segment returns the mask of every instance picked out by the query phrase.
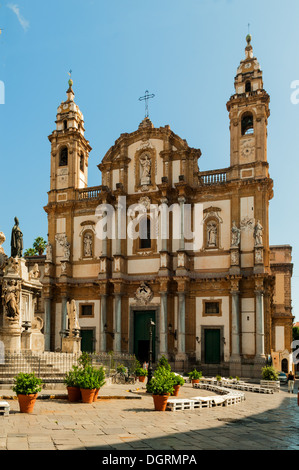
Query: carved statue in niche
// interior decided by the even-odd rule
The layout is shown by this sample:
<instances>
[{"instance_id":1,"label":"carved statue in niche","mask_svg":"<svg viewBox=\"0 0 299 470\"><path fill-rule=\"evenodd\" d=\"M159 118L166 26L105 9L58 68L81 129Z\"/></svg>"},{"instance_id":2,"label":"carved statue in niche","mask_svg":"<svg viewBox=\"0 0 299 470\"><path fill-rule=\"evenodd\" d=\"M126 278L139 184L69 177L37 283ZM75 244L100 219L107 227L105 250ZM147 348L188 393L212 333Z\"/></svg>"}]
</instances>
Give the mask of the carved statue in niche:
<instances>
[{"instance_id":1,"label":"carved statue in niche","mask_svg":"<svg viewBox=\"0 0 299 470\"><path fill-rule=\"evenodd\" d=\"M232 235L231 247L235 247L239 246L240 242L240 235L241 231L236 225L235 221L233 221L232 230L231 228Z\"/></svg>"},{"instance_id":2,"label":"carved statue in niche","mask_svg":"<svg viewBox=\"0 0 299 470\"><path fill-rule=\"evenodd\" d=\"M137 290L136 291L135 295L135 299L139 305L145 305L150 302L153 296L153 293L151 289L145 282L141 282L141 283Z\"/></svg>"},{"instance_id":3,"label":"carved statue in niche","mask_svg":"<svg viewBox=\"0 0 299 470\"><path fill-rule=\"evenodd\" d=\"M215 221L211 221L207 223L207 246L210 247L217 247L217 224Z\"/></svg>"},{"instance_id":4,"label":"carved statue in niche","mask_svg":"<svg viewBox=\"0 0 299 470\"><path fill-rule=\"evenodd\" d=\"M256 224L254 230L255 246L258 246L263 245L263 229L262 224L261 226L259 219Z\"/></svg>"},{"instance_id":5,"label":"carved statue in niche","mask_svg":"<svg viewBox=\"0 0 299 470\"><path fill-rule=\"evenodd\" d=\"M151 157L147 154L145 154L140 157L141 176L140 181L141 186L142 185L147 185L151 184L151 165L152 167Z\"/></svg>"},{"instance_id":6,"label":"carved statue in niche","mask_svg":"<svg viewBox=\"0 0 299 470\"><path fill-rule=\"evenodd\" d=\"M3 300L7 310L6 317L12 320L17 320L20 315L19 307L20 299L20 287L15 279L4 283L3 288Z\"/></svg>"},{"instance_id":7,"label":"carved statue in niche","mask_svg":"<svg viewBox=\"0 0 299 470\"><path fill-rule=\"evenodd\" d=\"M55 236L56 241L58 242L63 249L64 253L64 259L68 261L70 260L70 244L67 239L67 236L64 234L59 234Z\"/></svg>"},{"instance_id":8,"label":"carved statue in niche","mask_svg":"<svg viewBox=\"0 0 299 470\"><path fill-rule=\"evenodd\" d=\"M90 232L88 232L84 234L83 243L83 253L84 257L92 257L93 253L92 252L93 238Z\"/></svg>"}]
</instances>

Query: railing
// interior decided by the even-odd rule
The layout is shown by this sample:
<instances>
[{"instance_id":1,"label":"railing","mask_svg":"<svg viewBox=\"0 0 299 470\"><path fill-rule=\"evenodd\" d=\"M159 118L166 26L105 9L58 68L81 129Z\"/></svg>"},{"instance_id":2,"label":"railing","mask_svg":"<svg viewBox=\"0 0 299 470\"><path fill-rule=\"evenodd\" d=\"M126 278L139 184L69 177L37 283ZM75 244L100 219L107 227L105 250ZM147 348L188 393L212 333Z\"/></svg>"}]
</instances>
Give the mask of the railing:
<instances>
[{"instance_id":1,"label":"railing","mask_svg":"<svg viewBox=\"0 0 299 470\"><path fill-rule=\"evenodd\" d=\"M34 353L30 351L24 351L20 353L6 353L2 359L0 365L0 384L10 384L14 382L14 378L19 372L30 373L34 372L36 376L42 379L44 383L60 383L64 381L65 374L75 365L78 365L78 360L81 354L75 354L55 352ZM134 355L115 353L94 353L89 355L93 366L103 366L107 377L109 377L118 365L124 365L131 374L136 366L136 359Z\"/></svg>"},{"instance_id":2,"label":"railing","mask_svg":"<svg viewBox=\"0 0 299 470\"><path fill-rule=\"evenodd\" d=\"M77 195L78 200L83 200L98 199L101 195L102 194L107 192L109 187L105 186L101 185L102 186L88 187L90 188L79 189Z\"/></svg>"},{"instance_id":3,"label":"railing","mask_svg":"<svg viewBox=\"0 0 299 470\"><path fill-rule=\"evenodd\" d=\"M227 171L226 169L222 169L220 170L208 171L199 173L199 178L200 184L205 185L219 184L226 183L227 179Z\"/></svg>"}]
</instances>

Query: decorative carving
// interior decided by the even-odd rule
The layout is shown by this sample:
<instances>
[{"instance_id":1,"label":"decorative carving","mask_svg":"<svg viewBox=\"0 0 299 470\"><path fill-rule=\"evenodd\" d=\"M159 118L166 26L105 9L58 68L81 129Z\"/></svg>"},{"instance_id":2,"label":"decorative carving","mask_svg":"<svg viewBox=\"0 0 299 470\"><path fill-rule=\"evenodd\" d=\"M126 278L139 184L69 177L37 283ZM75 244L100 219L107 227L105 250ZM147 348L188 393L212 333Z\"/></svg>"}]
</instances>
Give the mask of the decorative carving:
<instances>
[{"instance_id":1,"label":"decorative carving","mask_svg":"<svg viewBox=\"0 0 299 470\"><path fill-rule=\"evenodd\" d=\"M141 305L145 305L149 303L152 299L153 297L153 293L150 287L144 282L142 282L136 291L135 295L135 299L138 304Z\"/></svg>"},{"instance_id":2,"label":"decorative carving","mask_svg":"<svg viewBox=\"0 0 299 470\"><path fill-rule=\"evenodd\" d=\"M6 275L9 274L20 276L20 264L18 259L12 257L7 260L5 272Z\"/></svg>"},{"instance_id":3,"label":"decorative carving","mask_svg":"<svg viewBox=\"0 0 299 470\"><path fill-rule=\"evenodd\" d=\"M254 152L254 139L245 139L241 144L241 155L245 158L249 158L253 156Z\"/></svg>"},{"instance_id":4,"label":"decorative carving","mask_svg":"<svg viewBox=\"0 0 299 470\"><path fill-rule=\"evenodd\" d=\"M254 219L247 216L241 220L241 222L240 227L242 231L253 230L254 228Z\"/></svg>"},{"instance_id":5,"label":"decorative carving","mask_svg":"<svg viewBox=\"0 0 299 470\"><path fill-rule=\"evenodd\" d=\"M4 250L2 246L3 243L5 242L6 238L3 232L0 232L0 255L3 254L5 254Z\"/></svg>"},{"instance_id":6,"label":"decorative carving","mask_svg":"<svg viewBox=\"0 0 299 470\"><path fill-rule=\"evenodd\" d=\"M238 266L239 264L239 251L237 250L232 250L231 253L231 266Z\"/></svg>"},{"instance_id":7,"label":"decorative carving","mask_svg":"<svg viewBox=\"0 0 299 470\"><path fill-rule=\"evenodd\" d=\"M217 241L218 229L218 225L215 221L211 220L213 221L208 222L206 227L207 231L207 247L217 247Z\"/></svg>"},{"instance_id":8,"label":"decorative carving","mask_svg":"<svg viewBox=\"0 0 299 470\"><path fill-rule=\"evenodd\" d=\"M65 234L59 234L55 236L55 239L60 245L63 249L64 253L64 259L68 260L69 262L70 256L70 245Z\"/></svg>"},{"instance_id":9,"label":"decorative carving","mask_svg":"<svg viewBox=\"0 0 299 470\"><path fill-rule=\"evenodd\" d=\"M35 264L32 271L30 271L29 275L29 279L31 279L36 280L40 278L40 273L39 268L37 263L35 263Z\"/></svg>"}]
</instances>

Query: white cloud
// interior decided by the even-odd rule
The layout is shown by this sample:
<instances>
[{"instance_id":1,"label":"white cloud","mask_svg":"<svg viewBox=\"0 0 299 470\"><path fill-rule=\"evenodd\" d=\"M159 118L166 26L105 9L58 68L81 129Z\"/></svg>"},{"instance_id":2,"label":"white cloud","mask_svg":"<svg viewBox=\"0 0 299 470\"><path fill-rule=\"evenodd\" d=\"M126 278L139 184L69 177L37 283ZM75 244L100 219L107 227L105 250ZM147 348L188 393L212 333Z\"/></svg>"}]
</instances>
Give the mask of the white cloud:
<instances>
[{"instance_id":1,"label":"white cloud","mask_svg":"<svg viewBox=\"0 0 299 470\"><path fill-rule=\"evenodd\" d=\"M14 12L17 17L18 20L22 27L25 32L29 29L29 21L28 21L21 15L20 10L18 5L14 4L8 4L7 6Z\"/></svg>"}]
</instances>

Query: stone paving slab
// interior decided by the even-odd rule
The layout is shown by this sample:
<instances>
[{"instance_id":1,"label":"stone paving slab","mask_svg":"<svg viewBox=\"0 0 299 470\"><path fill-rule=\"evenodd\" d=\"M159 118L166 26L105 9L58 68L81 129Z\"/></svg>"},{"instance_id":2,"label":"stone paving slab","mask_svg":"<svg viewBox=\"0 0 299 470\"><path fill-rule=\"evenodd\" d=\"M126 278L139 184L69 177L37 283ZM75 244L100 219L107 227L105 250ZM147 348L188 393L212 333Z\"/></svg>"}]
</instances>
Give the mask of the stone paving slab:
<instances>
[{"instance_id":1,"label":"stone paving slab","mask_svg":"<svg viewBox=\"0 0 299 470\"><path fill-rule=\"evenodd\" d=\"M294 449L299 450L298 432L299 428L299 408L297 404L297 382L295 394L288 394L284 386L279 393L272 395L257 394L245 391L245 401L232 406L173 412L154 412L152 397L146 393L146 389L136 384L130 387L122 385L109 385L101 390L99 400L94 404L68 403L65 393L61 398L61 390L53 391L54 398L37 400L32 415L20 414L17 400L11 395L9 416L0 416L0 449L19 450L98 450L142 452L148 452L156 450L213 450ZM180 390L180 398L189 398L195 395L199 395L199 391L192 388L191 384L187 384ZM200 395L205 393L211 395L210 391L200 390Z\"/></svg>"}]
</instances>

